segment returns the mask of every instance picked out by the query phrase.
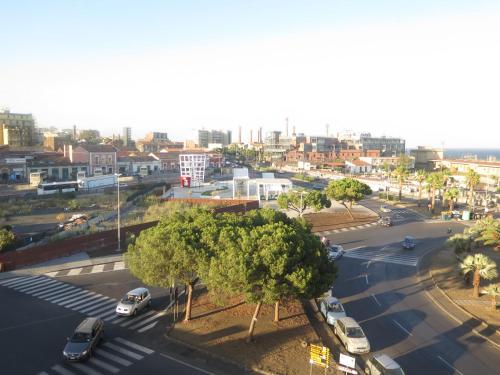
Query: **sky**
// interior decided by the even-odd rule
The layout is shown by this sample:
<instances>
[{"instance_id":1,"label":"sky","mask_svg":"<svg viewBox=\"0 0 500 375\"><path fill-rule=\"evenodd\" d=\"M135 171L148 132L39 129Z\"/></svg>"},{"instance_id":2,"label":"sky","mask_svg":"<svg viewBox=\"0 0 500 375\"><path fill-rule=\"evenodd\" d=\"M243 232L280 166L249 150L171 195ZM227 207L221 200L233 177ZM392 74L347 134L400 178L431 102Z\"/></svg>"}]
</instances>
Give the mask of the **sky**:
<instances>
[{"instance_id":1,"label":"sky","mask_svg":"<svg viewBox=\"0 0 500 375\"><path fill-rule=\"evenodd\" d=\"M405 138L408 147L426 146L500 148L500 2L491 0L450 1L440 0L339 0L309 1L279 0L89 1L31 1L17 0L2 4L2 27L0 31L0 105L18 113L33 113L40 127L99 129L102 135L120 134L124 126L132 126L132 138L141 138L149 131L166 131L172 140L196 139L196 129L230 129L236 141L239 125L243 128L242 141L248 141L250 129L255 133L261 125L264 131L285 130L285 118L289 119L289 131L325 136L327 123L331 134L346 130Z\"/></svg>"}]
</instances>

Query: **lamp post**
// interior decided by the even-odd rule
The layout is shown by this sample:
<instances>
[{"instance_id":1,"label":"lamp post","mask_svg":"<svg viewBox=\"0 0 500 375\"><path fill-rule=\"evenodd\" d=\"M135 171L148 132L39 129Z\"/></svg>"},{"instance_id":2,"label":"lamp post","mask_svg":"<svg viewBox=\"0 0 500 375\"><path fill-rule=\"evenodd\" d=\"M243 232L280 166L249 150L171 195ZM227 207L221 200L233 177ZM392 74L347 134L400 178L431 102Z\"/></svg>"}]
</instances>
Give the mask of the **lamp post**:
<instances>
[{"instance_id":1,"label":"lamp post","mask_svg":"<svg viewBox=\"0 0 500 375\"><path fill-rule=\"evenodd\" d=\"M120 252L121 250L121 233L120 228L121 230L120 215L120 185L119 178L122 174L114 174L117 178L117 241L118 245L116 251L116 252Z\"/></svg>"}]
</instances>

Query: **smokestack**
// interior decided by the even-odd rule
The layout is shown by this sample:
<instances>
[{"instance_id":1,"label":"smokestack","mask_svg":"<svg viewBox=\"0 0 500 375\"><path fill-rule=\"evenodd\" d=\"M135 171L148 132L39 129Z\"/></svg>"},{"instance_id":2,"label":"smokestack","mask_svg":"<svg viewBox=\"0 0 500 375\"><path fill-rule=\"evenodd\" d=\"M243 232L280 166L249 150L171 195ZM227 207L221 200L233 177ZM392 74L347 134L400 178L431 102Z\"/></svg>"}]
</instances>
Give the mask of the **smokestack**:
<instances>
[{"instance_id":1,"label":"smokestack","mask_svg":"<svg viewBox=\"0 0 500 375\"><path fill-rule=\"evenodd\" d=\"M289 135L288 128L289 123L288 122L288 116L286 119L286 137L290 136Z\"/></svg>"},{"instance_id":2,"label":"smokestack","mask_svg":"<svg viewBox=\"0 0 500 375\"><path fill-rule=\"evenodd\" d=\"M329 124L326 124L326 135L328 138L329 134Z\"/></svg>"},{"instance_id":3,"label":"smokestack","mask_svg":"<svg viewBox=\"0 0 500 375\"><path fill-rule=\"evenodd\" d=\"M294 125L292 128L292 136L296 136L296 129Z\"/></svg>"},{"instance_id":4,"label":"smokestack","mask_svg":"<svg viewBox=\"0 0 500 375\"><path fill-rule=\"evenodd\" d=\"M253 142L253 131L251 128L250 133L250 144L254 143Z\"/></svg>"},{"instance_id":5,"label":"smokestack","mask_svg":"<svg viewBox=\"0 0 500 375\"><path fill-rule=\"evenodd\" d=\"M238 141L239 144L243 143L242 142L241 136L242 134L242 128L243 127L239 126Z\"/></svg>"}]
</instances>

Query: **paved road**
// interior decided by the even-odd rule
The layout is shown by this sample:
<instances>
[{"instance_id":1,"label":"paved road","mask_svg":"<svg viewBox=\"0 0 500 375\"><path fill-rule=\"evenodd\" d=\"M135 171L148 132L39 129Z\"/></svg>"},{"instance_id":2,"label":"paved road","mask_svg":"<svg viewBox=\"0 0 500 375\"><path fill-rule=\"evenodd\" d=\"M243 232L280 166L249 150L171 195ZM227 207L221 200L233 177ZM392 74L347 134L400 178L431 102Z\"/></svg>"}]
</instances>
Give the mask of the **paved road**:
<instances>
[{"instance_id":1,"label":"paved road","mask_svg":"<svg viewBox=\"0 0 500 375\"><path fill-rule=\"evenodd\" d=\"M345 255L339 262L339 277L334 287L334 294L342 300L348 315L354 317L361 325L370 341L373 352L384 352L394 357L403 367L408 374L496 374L500 365L500 351L482 339L457 324L432 303L416 276L417 264L425 253L439 247L447 237L447 228L452 227L455 232L463 230L463 226L456 223L427 223L413 212L394 208L391 213L399 216L391 228L375 227L357 231L341 233L329 236L332 242L342 244L347 251ZM413 235L417 241L416 249L410 251L401 249L401 242L405 235ZM377 210L381 204L375 201L368 201L367 205ZM364 361L369 356L362 356L359 360Z\"/></svg>"},{"instance_id":2,"label":"paved road","mask_svg":"<svg viewBox=\"0 0 500 375\"><path fill-rule=\"evenodd\" d=\"M63 375L82 374L93 375L116 374L234 374L243 373L239 369L227 364L217 362L199 353L176 346L163 338L169 317L164 310L170 301L167 290L160 288L150 288L154 297L152 307L131 318L115 317L114 310L118 299L141 283L130 275L128 270L117 271L53 278L46 276L26 276L0 280L0 292L2 296L2 309L0 309L0 349L2 356L0 374L58 374ZM105 339L91 360L78 365L63 363L62 352L66 339L85 316L100 316L105 322Z\"/></svg>"}]
</instances>

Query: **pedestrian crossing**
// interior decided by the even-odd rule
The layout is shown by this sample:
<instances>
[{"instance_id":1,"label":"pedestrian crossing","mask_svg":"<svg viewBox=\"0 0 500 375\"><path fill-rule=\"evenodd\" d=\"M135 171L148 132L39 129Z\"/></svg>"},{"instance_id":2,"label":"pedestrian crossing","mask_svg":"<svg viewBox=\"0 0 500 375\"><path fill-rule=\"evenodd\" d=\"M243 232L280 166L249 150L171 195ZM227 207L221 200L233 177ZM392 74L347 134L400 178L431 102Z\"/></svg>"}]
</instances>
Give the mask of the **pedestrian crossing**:
<instances>
[{"instance_id":1,"label":"pedestrian crossing","mask_svg":"<svg viewBox=\"0 0 500 375\"><path fill-rule=\"evenodd\" d=\"M364 247L345 251L344 257L351 258L380 262L384 262L397 264L411 266L417 266L419 258L411 254L408 254L408 250L404 250L399 248L393 247L386 247L379 249L368 249Z\"/></svg>"},{"instance_id":2,"label":"pedestrian crossing","mask_svg":"<svg viewBox=\"0 0 500 375\"><path fill-rule=\"evenodd\" d=\"M125 327L140 333L144 332L154 327L158 322L167 312L163 310L159 311L151 309L141 311L134 317L123 317L116 315L115 310L118 300L98 293L83 289L44 275L38 276L29 276L0 280L0 286L6 287L32 296L59 306L73 310L89 316L98 317L107 322Z\"/></svg>"},{"instance_id":3,"label":"pedestrian crossing","mask_svg":"<svg viewBox=\"0 0 500 375\"><path fill-rule=\"evenodd\" d=\"M51 277L55 277L74 276L90 274L104 272L117 271L122 270L127 268L124 261L118 261L116 262L80 267L64 270L55 271L46 273L45 275Z\"/></svg>"},{"instance_id":4,"label":"pedestrian crossing","mask_svg":"<svg viewBox=\"0 0 500 375\"><path fill-rule=\"evenodd\" d=\"M355 226L348 227L332 230L317 232L315 234L323 236L326 235L334 234L335 233L340 233L355 230L363 229L371 227L377 225L377 224L378 223L374 222L372 223L362 224Z\"/></svg>"},{"instance_id":5,"label":"pedestrian crossing","mask_svg":"<svg viewBox=\"0 0 500 375\"><path fill-rule=\"evenodd\" d=\"M154 350L124 339L117 337L109 341L103 340L93 352L92 356L86 362L65 362L56 364L45 370L38 373L38 375L78 375L82 374L89 375L97 375L116 374L125 369L140 361L146 357L153 354Z\"/></svg>"}]
</instances>

